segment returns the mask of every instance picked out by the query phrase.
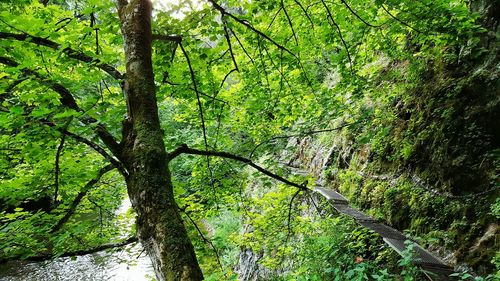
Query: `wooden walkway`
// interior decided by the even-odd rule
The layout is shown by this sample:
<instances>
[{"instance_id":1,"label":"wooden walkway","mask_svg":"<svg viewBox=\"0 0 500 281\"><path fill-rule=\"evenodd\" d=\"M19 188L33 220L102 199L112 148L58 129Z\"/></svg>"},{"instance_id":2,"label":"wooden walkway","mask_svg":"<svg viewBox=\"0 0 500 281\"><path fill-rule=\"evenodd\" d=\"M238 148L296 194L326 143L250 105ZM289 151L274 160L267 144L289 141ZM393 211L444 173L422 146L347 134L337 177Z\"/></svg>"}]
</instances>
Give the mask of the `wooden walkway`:
<instances>
[{"instance_id":1,"label":"wooden walkway","mask_svg":"<svg viewBox=\"0 0 500 281\"><path fill-rule=\"evenodd\" d=\"M402 233L395 229L384 224L378 222L373 218L350 206L348 200L341 194L335 191L326 189L320 185L316 185L313 191L321 195L329 201L338 212L353 218L355 219L357 223L379 234L387 244L399 254L402 255L406 248L405 240L411 241L415 255L414 264L422 268L429 280L433 281L456 280L449 276L453 271L453 269ZM293 173L306 175L306 172L293 168Z\"/></svg>"}]
</instances>

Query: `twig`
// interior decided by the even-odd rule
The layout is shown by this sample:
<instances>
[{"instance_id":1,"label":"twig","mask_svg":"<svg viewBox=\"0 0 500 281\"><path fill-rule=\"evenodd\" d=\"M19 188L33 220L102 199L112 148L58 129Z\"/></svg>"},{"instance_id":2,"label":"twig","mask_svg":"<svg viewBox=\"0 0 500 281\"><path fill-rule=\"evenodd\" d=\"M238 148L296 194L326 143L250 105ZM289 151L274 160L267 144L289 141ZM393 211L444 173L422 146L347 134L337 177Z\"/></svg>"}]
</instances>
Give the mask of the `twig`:
<instances>
[{"instance_id":1,"label":"twig","mask_svg":"<svg viewBox=\"0 0 500 281\"><path fill-rule=\"evenodd\" d=\"M298 0L294 0L294 2L298 5L305 15L310 23L311 23L311 28L314 29L314 24L311 18L306 10L303 6Z\"/></svg>"},{"instance_id":2,"label":"twig","mask_svg":"<svg viewBox=\"0 0 500 281\"><path fill-rule=\"evenodd\" d=\"M246 27L260 36L264 38L268 41L270 42L278 48L283 50L290 54L291 55L296 58L297 57L295 54L285 47L283 45L279 44L268 36L262 32L256 29L246 21L242 20L231 13L228 12L213 0L208 0L213 6L216 10L217 10L223 15L227 15L233 19L237 22Z\"/></svg>"},{"instance_id":3,"label":"twig","mask_svg":"<svg viewBox=\"0 0 500 281\"><path fill-rule=\"evenodd\" d=\"M188 54L184 48L181 42L180 47L186 59L189 69L191 78L196 95L199 112L200 116L203 135L205 147L206 150L208 150L208 142L206 130L205 121L203 113L203 110L200 98L200 94L198 90L194 71ZM210 165L210 160L208 156L206 158L207 164L207 168L209 172L210 182L212 189L217 208L218 210L218 202L215 187L213 184L213 176L212 171Z\"/></svg>"},{"instance_id":4,"label":"twig","mask_svg":"<svg viewBox=\"0 0 500 281\"><path fill-rule=\"evenodd\" d=\"M205 236L199 227L196 223L191 217L186 210L185 210L187 206L183 208L179 208L181 212L183 212L193 225L196 229L203 241L210 245L211 249L212 248L217 260L217 262L222 272L225 274L224 271L220 258L220 256L217 249L213 243L208 239Z\"/></svg>"},{"instance_id":5,"label":"twig","mask_svg":"<svg viewBox=\"0 0 500 281\"><path fill-rule=\"evenodd\" d=\"M324 0L321 0L321 2L326 10L328 15L329 20L330 18L331 23L337 30L337 32L344 47L346 51L347 55L349 61L351 74L355 74L353 72L353 65L349 49L343 37L340 27L335 21L329 8L325 2Z\"/></svg>"},{"instance_id":6,"label":"twig","mask_svg":"<svg viewBox=\"0 0 500 281\"><path fill-rule=\"evenodd\" d=\"M295 32L292 21L286 9L284 2L284 0L281 0L281 6L286 17L292 32L294 38L296 43L297 46L298 44L298 39Z\"/></svg>"},{"instance_id":7,"label":"twig","mask_svg":"<svg viewBox=\"0 0 500 281\"><path fill-rule=\"evenodd\" d=\"M350 12L354 15L361 21L366 25L370 27L377 28L381 27L381 25L373 25L369 23L366 21L353 10L348 4L345 0L341 0L342 3L347 7Z\"/></svg>"},{"instance_id":8,"label":"twig","mask_svg":"<svg viewBox=\"0 0 500 281\"><path fill-rule=\"evenodd\" d=\"M405 22L401 20L395 16L391 13L389 11L383 4L381 6L386 13L394 19L403 25L417 32L418 33L423 33L423 32L411 26Z\"/></svg>"}]
</instances>

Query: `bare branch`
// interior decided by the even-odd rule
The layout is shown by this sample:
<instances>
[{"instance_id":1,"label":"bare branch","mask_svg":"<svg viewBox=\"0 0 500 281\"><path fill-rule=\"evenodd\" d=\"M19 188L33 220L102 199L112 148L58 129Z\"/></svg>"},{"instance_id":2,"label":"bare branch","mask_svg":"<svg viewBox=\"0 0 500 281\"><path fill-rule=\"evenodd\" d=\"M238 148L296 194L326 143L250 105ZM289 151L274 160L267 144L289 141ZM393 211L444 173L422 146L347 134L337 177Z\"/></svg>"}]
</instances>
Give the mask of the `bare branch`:
<instances>
[{"instance_id":1,"label":"bare branch","mask_svg":"<svg viewBox=\"0 0 500 281\"><path fill-rule=\"evenodd\" d=\"M77 51L69 47L65 47L60 51L65 54L70 58L84 62L89 63L102 70L117 80L121 80L123 76L119 71L112 66L106 63L102 62L98 59ZM4 32L0 32L0 39L14 39L14 40L27 42L43 46L48 47L55 50L59 50L63 47L61 44L51 41L47 39L27 34L27 33L22 34L8 33Z\"/></svg>"},{"instance_id":2,"label":"bare branch","mask_svg":"<svg viewBox=\"0 0 500 281\"><path fill-rule=\"evenodd\" d=\"M169 161L181 154L187 154L207 156L212 156L226 158L241 162L254 168L260 172L274 179L295 187L301 190L308 190L307 186L303 184L298 184L290 181L268 170L261 167L254 163L249 159L226 152L214 151L204 151L190 148L185 144L184 144L168 154Z\"/></svg>"}]
</instances>

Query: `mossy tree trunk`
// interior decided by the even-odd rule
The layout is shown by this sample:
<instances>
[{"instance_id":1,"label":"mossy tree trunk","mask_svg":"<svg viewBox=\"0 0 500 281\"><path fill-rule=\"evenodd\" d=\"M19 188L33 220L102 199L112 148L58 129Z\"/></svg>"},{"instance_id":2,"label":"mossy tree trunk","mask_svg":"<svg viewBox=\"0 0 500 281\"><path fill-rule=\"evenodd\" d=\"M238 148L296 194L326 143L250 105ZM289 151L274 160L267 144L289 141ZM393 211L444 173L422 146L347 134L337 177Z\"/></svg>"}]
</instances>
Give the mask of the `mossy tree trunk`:
<instances>
[{"instance_id":1,"label":"mossy tree trunk","mask_svg":"<svg viewBox=\"0 0 500 281\"><path fill-rule=\"evenodd\" d=\"M186 231L177 206L174 199L173 190L159 118L156 98L151 55L151 15L152 7L149 0L118 0L120 20L126 58L126 73L123 87L126 95L128 108L128 118L124 123L121 159L125 164L129 174L126 180L129 195L133 207L137 214L137 227L138 237L152 260L156 275L158 280L199 280L203 279L193 248Z\"/></svg>"}]
</instances>

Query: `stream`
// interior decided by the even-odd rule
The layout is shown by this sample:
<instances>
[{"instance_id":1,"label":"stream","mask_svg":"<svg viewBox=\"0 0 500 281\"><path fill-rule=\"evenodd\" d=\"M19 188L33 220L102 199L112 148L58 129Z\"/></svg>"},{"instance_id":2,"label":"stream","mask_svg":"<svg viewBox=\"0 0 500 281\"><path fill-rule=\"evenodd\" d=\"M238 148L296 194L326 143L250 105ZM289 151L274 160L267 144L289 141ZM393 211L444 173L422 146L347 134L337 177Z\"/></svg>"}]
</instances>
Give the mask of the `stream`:
<instances>
[{"instance_id":1,"label":"stream","mask_svg":"<svg viewBox=\"0 0 500 281\"><path fill-rule=\"evenodd\" d=\"M142 250L142 246L138 243L134 243L129 245L109 251L104 251L80 256L59 258L49 261L37 262L15 261L0 265L0 281L100 281L104 280L115 281L148 281L155 280L154 273L149 257ZM131 206L127 197L116 212L118 214L126 212Z\"/></svg>"}]
</instances>

